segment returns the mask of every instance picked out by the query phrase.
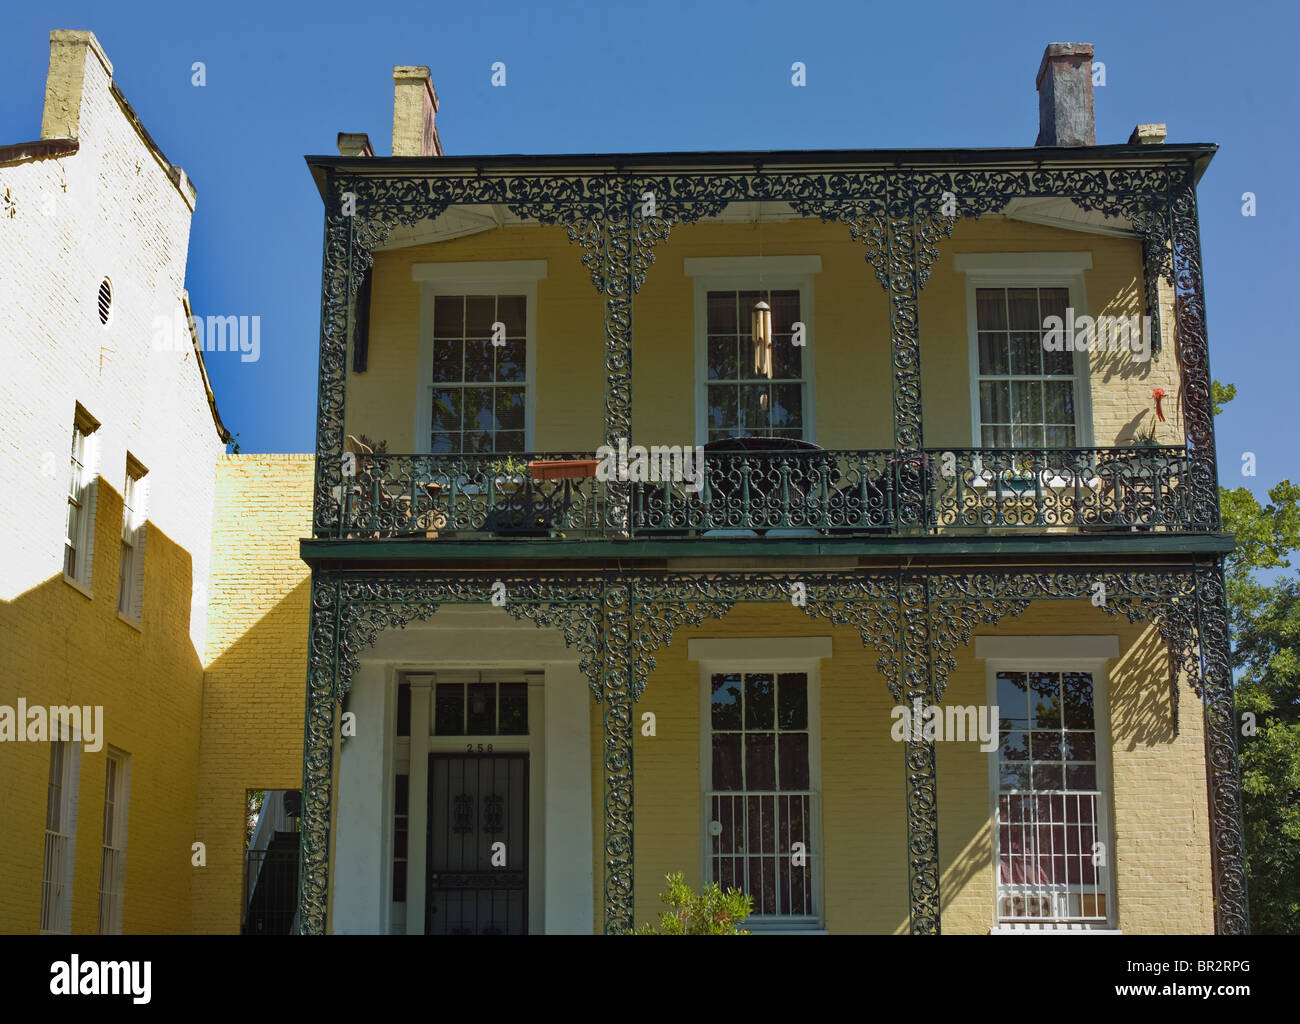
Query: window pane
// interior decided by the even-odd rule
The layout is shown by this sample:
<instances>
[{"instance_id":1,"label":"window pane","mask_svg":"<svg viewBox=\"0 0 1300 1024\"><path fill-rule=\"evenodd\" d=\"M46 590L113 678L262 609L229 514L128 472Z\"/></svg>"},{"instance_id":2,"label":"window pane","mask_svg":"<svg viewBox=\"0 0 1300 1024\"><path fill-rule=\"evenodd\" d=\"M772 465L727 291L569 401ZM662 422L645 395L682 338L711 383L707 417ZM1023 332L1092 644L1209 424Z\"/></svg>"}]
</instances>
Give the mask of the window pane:
<instances>
[{"instance_id":1,"label":"window pane","mask_svg":"<svg viewBox=\"0 0 1300 1024\"><path fill-rule=\"evenodd\" d=\"M1041 764L1035 763L1033 766L1032 785L1035 790L1060 790L1064 788L1064 775L1062 766L1058 764Z\"/></svg>"},{"instance_id":2,"label":"window pane","mask_svg":"<svg viewBox=\"0 0 1300 1024\"><path fill-rule=\"evenodd\" d=\"M732 292L709 292L707 298L707 334L737 334L736 295Z\"/></svg>"},{"instance_id":3,"label":"window pane","mask_svg":"<svg viewBox=\"0 0 1300 1024\"><path fill-rule=\"evenodd\" d=\"M1072 381L1048 381L1043 384L1044 392L1044 422L1050 424L1073 425L1075 421Z\"/></svg>"},{"instance_id":4,"label":"window pane","mask_svg":"<svg viewBox=\"0 0 1300 1024\"><path fill-rule=\"evenodd\" d=\"M1028 761L1030 756L1030 748L1029 733L1022 731L1011 731L1002 736L999 755L1004 761Z\"/></svg>"},{"instance_id":5,"label":"window pane","mask_svg":"<svg viewBox=\"0 0 1300 1024\"><path fill-rule=\"evenodd\" d=\"M1096 751L1095 732L1066 732L1063 737L1063 757L1068 760L1079 761L1096 761ZM1069 716L1069 711L1067 706L1067 719Z\"/></svg>"},{"instance_id":6,"label":"window pane","mask_svg":"<svg viewBox=\"0 0 1300 1024\"><path fill-rule=\"evenodd\" d=\"M730 385L709 385L708 390L708 423L710 432L728 433L737 428L739 423L738 412L737 388Z\"/></svg>"},{"instance_id":7,"label":"window pane","mask_svg":"<svg viewBox=\"0 0 1300 1024\"><path fill-rule=\"evenodd\" d=\"M473 382L489 382L493 380L494 372L495 350L490 340L470 338L465 341L465 380Z\"/></svg>"},{"instance_id":8,"label":"window pane","mask_svg":"<svg viewBox=\"0 0 1300 1024\"><path fill-rule=\"evenodd\" d=\"M1094 703L1092 678L1090 673L1068 672L1062 675L1062 685L1064 709L1064 728L1094 730Z\"/></svg>"},{"instance_id":9,"label":"window pane","mask_svg":"<svg viewBox=\"0 0 1300 1024\"><path fill-rule=\"evenodd\" d=\"M771 411L771 427L795 431L801 428L803 423L802 410L802 384L777 384L772 387L773 405Z\"/></svg>"},{"instance_id":10,"label":"window pane","mask_svg":"<svg viewBox=\"0 0 1300 1024\"><path fill-rule=\"evenodd\" d=\"M1040 375L1042 371L1042 358L1043 354L1041 336L1038 332L1013 334L1009 335L1010 361L1010 372L1014 375Z\"/></svg>"},{"instance_id":11,"label":"window pane","mask_svg":"<svg viewBox=\"0 0 1300 1024\"><path fill-rule=\"evenodd\" d=\"M496 366L495 379L500 382L515 383L524 383L526 376L526 343L523 338L508 340L504 346L495 346L496 358Z\"/></svg>"},{"instance_id":12,"label":"window pane","mask_svg":"<svg viewBox=\"0 0 1300 1024\"><path fill-rule=\"evenodd\" d=\"M1061 713L1059 696L1060 690L1060 676L1056 673L1029 673L1029 681L1033 714L1032 725L1037 728L1061 728Z\"/></svg>"},{"instance_id":13,"label":"window pane","mask_svg":"<svg viewBox=\"0 0 1300 1024\"><path fill-rule=\"evenodd\" d=\"M1070 376L1074 374L1074 354L1069 351L1045 351L1043 353L1044 374L1062 376Z\"/></svg>"},{"instance_id":14,"label":"window pane","mask_svg":"<svg viewBox=\"0 0 1300 1024\"><path fill-rule=\"evenodd\" d=\"M434 347L433 381L438 382L460 382L463 378L463 341L459 337L451 339L435 339Z\"/></svg>"},{"instance_id":15,"label":"window pane","mask_svg":"<svg viewBox=\"0 0 1300 1024\"><path fill-rule=\"evenodd\" d=\"M778 728L784 730L807 729L808 725L807 690L807 678L805 673L783 673L778 676Z\"/></svg>"},{"instance_id":16,"label":"window pane","mask_svg":"<svg viewBox=\"0 0 1300 1024\"><path fill-rule=\"evenodd\" d=\"M1036 381L1011 381L1012 415L1012 422L1019 424L1036 424L1043 423L1042 382Z\"/></svg>"},{"instance_id":17,"label":"window pane","mask_svg":"<svg viewBox=\"0 0 1300 1024\"><path fill-rule=\"evenodd\" d=\"M1048 316L1055 316L1064 321L1067 308L1069 304L1069 288L1042 288L1038 290L1041 317L1045 320Z\"/></svg>"},{"instance_id":18,"label":"window pane","mask_svg":"<svg viewBox=\"0 0 1300 1024\"><path fill-rule=\"evenodd\" d=\"M738 343L736 337L728 335L719 337L710 336L708 340L708 375L710 380L735 380L739 375Z\"/></svg>"},{"instance_id":19,"label":"window pane","mask_svg":"<svg viewBox=\"0 0 1300 1024\"><path fill-rule=\"evenodd\" d=\"M467 432L476 430L481 431L492 431L495 426L494 401L493 390L489 388L464 388L462 392L463 414L463 429Z\"/></svg>"},{"instance_id":20,"label":"window pane","mask_svg":"<svg viewBox=\"0 0 1300 1024\"><path fill-rule=\"evenodd\" d=\"M1031 734L1031 755L1034 760L1061 760L1061 744L1060 733L1056 731L1036 731Z\"/></svg>"},{"instance_id":21,"label":"window pane","mask_svg":"<svg viewBox=\"0 0 1300 1024\"><path fill-rule=\"evenodd\" d=\"M437 684L435 688L435 735L464 735L464 689L462 684Z\"/></svg>"},{"instance_id":22,"label":"window pane","mask_svg":"<svg viewBox=\"0 0 1300 1024\"><path fill-rule=\"evenodd\" d=\"M491 735L496 733L496 685L489 683L474 683L467 686L468 716L467 735Z\"/></svg>"},{"instance_id":23,"label":"window pane","mask_svg":"<svg viewBox=\"0 0 1300 1024\"><path fill-rule=\"evenodd\" d=\"M984 447L993 448L1006 448L1010 446L1010 428L1003 426L986 427L981 428L981 442Z\"/></svg>"},{"instance_id":24,"label":"window pane","mask_svg":"<svg viewBox=\"0 0 1300 1024\"><path fill-rule=\"evenodd\" d=\"M1039 316L1037 288L1013 288L1007 290L1008 316L1008 327L1013 332L1036 331L1041 330L1042 321Z\"/></svg>"},{"instance_id":25,"label":"window pane","mask_svg":"<svg viewBox=\"0 0 1300 1024\"><path fill-rule=\"evenodd\" d=\"M461 389L451 388L435 388L432 393L432 431L459 431L461 427Z\"/></svg>"},{"instance_id":26,"label":"window pane","mask_svg":"<svg viewBox=\"0 0 1300 1024\"><path fill-rule=\"evenodd\" d=\"M745 734L745 789L750 790L774 790L776 786L775 753L775 734L769 732Z\"/></svg>"},{"instance_id":27,"label":"window pane","mask_svg":"<svg viewBox=\"0 0 1300 1024\"><path fill-rule=\"evenodd\" d=\"M773 729L775 704L775 681L772 674L746 673L744 681L745 729Z\"/></svg>"},{"instance_id":28,"label":"window pane","mask_svg":"<svg viewBox=\"0 0 1300 1024\"><path fill-rule=\"evenodd\" d=\"M434 333L436 338L451 339L462 339L464 332L464 298L460 296L439 296L434 299Z\"/></svg>"},{"instance_id":29,"label":"window pane","mask_svg":"<svg viewBox=\"0 0 1300 1024\"><path fill-rule=\"evenodd\" d=\"M524 452L524 433L520 431L500 431L494 437L494 451L499 453L518 452Z\"/></svg>"},{"instance_id":30,"label":"window pane","mask_svg":"<svg viewBox=\"0 0 1300 1024\"><path fill-rule=\"evenodd\" d=\"M766 384L752 384L739 386L740 412L741 416L739 424L746 436L766 433L769 426L769 398L770 386Z\"/></svg>"},{"instance_id":31,"label":"window pane","mask_svg":"<svg viewBox=\"0 0 1300 1024\"><path fill-rule=\"evenodd\" d=\"M779 736L780 774L780 789L807 790L810 783L808 737L807 733L786 733Z\"/></svg>"},{"instance_id":32,"label":"window pane","mask_svg":"<svg viewBox=\"0 0 1300 1024\"><path fill-rule=\"evenodd\" d=\"M523 683L501 683L499 690L500 707L499 712L499 735L524 735L528 734L527 709L527 685Z\"/></svg>"},{"instance_id":33,"label":"window pane","mask_svg":"<svg viewBox=\"0 0 1300 1024\"><path fill-rule=\"evenodd\" d=\"M725 791L733 791L742 789L741 750L741 733L717 733L712 738L712 784L714 790Z\"/></svg>"},{"instance_id":34,"label":"window pane","mask_svg":"<svg viewBox=\"0 0 1300 1024\"><path fill-rule=\"evenodd\" d=\"M496 416L497 430L523 430L524 426L525 405L524 390L520 388L497 388L496 393Z\"/></svg>"},{"instance_id":35,"label":"window pane","mask_svg":"<svg viewBox=\"0 0 1300 1024\"><path fill-rule=\"evenodd\" d=\"M496 320L496 296L471 295L466 297L466 339L477 341L488 341L492 333L492 325Z\"/></svg>"},{"instance_id":36,"label":"window pane","mask_svg":"<svg viewBox=\"0 0 1300 1024\"><path fill-rule=\"evenodd\" d=\"M741 681L739 673L727 674L717 673L712 675L712 703L711 724L713 729L732 729L739 730L741 726Z\"/></svg>"},{"instance_id":37,"label":"window pane","mask_svg":"<svg viewBox=\"0 0 1300 1024\"><path fill-rule=\"evenodd\" d=\"M999 672L997 676L997 696L1001 726L1002 730L1013 729L1025 729L1029 726L1028 713L1028 702L1025 673L1016 672Z\"/></svg>"},{"instance_id":38,"label":"window pane","mask_svg":"<svg viewBox=\"0 0 1300 1024\"><path fill-rule=\"evenodd\" d=\"M996 330L1005 330L1007 326L1005 302L1005 293L1003 289L981 288L976 290L977 314L977 327L979 331Z\"/></svg>"},{"instance_id":39,"label":"window pane","mask_svg":"<svg viewBox=\"0 0 1300 1024\"><path fill-rule=\"evenodd\" d=\"M774 379L796 380L802 378L802 358L803 348L792 344L792 334L776 334L773 341L773 375Z\"/></svg>"},{"instance_id":40,"label":"window pane","mask_svg":"<svg viewBox=\"0 0 1300 1024\"><path fill-rule=\"evenodd\" d=\"M508 338L524 338L526 331L526 297L521 295L503 295L498 297L497 304L497 321L504 323Z\"/></svg>"},{"instance_id":41,"label":"window pane","mask_svg":"<svg viewBox=\"0 0 1300 1024\"><path fill-rule=\"evenodd\" d=\"M1007 336L1003 333L979 333L979 373L983 375L1008 375L1010 365L1007 344Z\"/></svg>"},{"instance_id":42,"label":"window pane","mask_svg":"<svg viewBox=\"0 0 1300 1024\"><path fill-rule=\"evenodd\" d=\"M988 424L1006 424L1011 422L1010 401L1010 381L981 381L979 385L981 410L981 422Z\"/></svg>"},{"instance_id":43,"label":"window pane","mask_svg":"<svg viewBox=\"0 0 1300 1024\"><path fill-rule=\"evenodd\" d=\"M1074 790L1094 790L1098 789L1096 767L1093 763L1085 765L1068 765L1066 769L1068 788Z\"/></svg>"},{"instance_id":44,"label":"window pane","mask_svg":"<svg viewBox=\"0 0 1300 1024\"><path fill-rule=\"evenodd\" d=\"M451 433L440 432L431 434L431 453L436 454L451 454L462 450L461 435L457 432Z\"/></svg>"}]
</instances>

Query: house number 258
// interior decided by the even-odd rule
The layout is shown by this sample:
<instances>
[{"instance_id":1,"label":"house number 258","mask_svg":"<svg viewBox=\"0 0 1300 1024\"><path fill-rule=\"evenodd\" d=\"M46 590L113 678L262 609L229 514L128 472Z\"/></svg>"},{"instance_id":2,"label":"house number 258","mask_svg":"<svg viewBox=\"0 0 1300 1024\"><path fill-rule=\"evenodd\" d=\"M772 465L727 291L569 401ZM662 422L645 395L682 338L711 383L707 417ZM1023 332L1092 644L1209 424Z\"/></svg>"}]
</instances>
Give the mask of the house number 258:
<instances>
[{"instance_id":1,"label":"house number 258","mask_svg":"<svg viewBox=\"0 0 1300 1024\"><path fill-rule=\"evenodd\" d=\"M493 745L490 743L486 744L480 743L477 746L477 752L493 752ZM475 745L471 743L466 746L467 752L475 752Z\"/></svg>"}]
</instances>

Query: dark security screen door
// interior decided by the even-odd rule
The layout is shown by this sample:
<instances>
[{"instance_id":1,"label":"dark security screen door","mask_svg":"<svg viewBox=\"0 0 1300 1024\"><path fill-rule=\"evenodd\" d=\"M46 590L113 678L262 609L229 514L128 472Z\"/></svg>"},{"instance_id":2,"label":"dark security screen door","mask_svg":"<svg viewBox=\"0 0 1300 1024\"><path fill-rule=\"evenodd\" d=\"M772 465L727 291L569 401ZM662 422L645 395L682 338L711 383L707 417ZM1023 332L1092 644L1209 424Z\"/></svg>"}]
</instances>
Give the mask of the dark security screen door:
<instances>
[{"instance_id":1,"label":"dark security screen door","mask_svg":"<svg viewBox=\"0 0 1300 1024\"><path fill-rule=\"evenodd\" d=\"M435 754L430 754L429 778L428 893L426 928L428 935L526 935L528 894L528 754Z\"/></svg>"}]
</instances>

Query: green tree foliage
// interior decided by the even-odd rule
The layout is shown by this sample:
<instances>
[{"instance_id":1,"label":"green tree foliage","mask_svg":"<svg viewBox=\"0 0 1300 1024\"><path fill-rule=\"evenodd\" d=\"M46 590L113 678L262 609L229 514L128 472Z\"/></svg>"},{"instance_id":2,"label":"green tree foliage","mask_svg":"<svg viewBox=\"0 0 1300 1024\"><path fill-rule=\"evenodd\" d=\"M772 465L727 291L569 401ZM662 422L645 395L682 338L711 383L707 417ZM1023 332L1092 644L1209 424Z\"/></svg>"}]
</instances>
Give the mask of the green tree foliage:
<instances>
[{"instance_id":1,"label":"green tree foliage","mask_svg":"<svg viewBox=\"0 0 1300 1024\"><path fill-rule=\"evenodd\" d=\"M1290 558L1300 547L1300 488L1286 479L1271 488L1264 506L1246 487L1219 490L1224 528L1235 535L1237 548L1227 560L1227 596L1234 637L1234 665L1238 673L1236 703L1243 722L1241 765L1252 927L1258 933L1300 934L1300 575L1283 575L1273 583L1260 582L1257 572L1290 569ZM1235 395L1235 387L1213 383L1212 400L1216 415Z\"/></svg>"},{"instance_id":2,"label":"green tree foliage","mask_svg":"<svg viewBox=\"0 0 1300 1024\"><path fill-rule=\"evenodd\" d=\"M752 912L752 898L737 889L721 890L717 883L711 883L698 895L686 883L682 873L667 875L668 890L660 895L661 900L669 909L661 913L658 929L648 924L634 932L639 935L726 935L749 934L740 927Z\"/></svg>"}]
</instances>

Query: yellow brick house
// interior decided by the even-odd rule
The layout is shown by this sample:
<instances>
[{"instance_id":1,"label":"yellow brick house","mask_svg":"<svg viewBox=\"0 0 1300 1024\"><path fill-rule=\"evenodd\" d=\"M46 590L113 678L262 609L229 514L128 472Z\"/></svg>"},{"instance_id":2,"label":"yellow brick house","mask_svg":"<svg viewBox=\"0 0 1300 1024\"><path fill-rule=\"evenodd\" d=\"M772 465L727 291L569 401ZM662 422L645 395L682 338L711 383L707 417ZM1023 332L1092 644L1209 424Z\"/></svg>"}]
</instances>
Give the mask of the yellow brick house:
<instances>
[{"instance_id":1,"label":"yellow brick house","mask_svg":"<svg viewBox=\"0 0 1300 1024\"><path fill-rule=\"evenodd\" d=\"M305 932L490 933L623 932L655 916L665 874L744 888L754 900L753 929L805 932L1244 931L1248 926L1221 567L1232 540L1220 532L1195 191L1215 146L1166 143L1163 126L1141 125L1124 145L1095 144L1088 45L1052 44L1039 66L1040 132L1036 146L1014 149L455 157L443 154L427 68L396 68L393 157L375 158L365 136L340 136L340 155L307 158L326 208L318 426L310 525L291 599L309 604L298 928ZM284 484L273 474L256 485L301 495L305 468Z\"/></svg>"}]
</instances>

